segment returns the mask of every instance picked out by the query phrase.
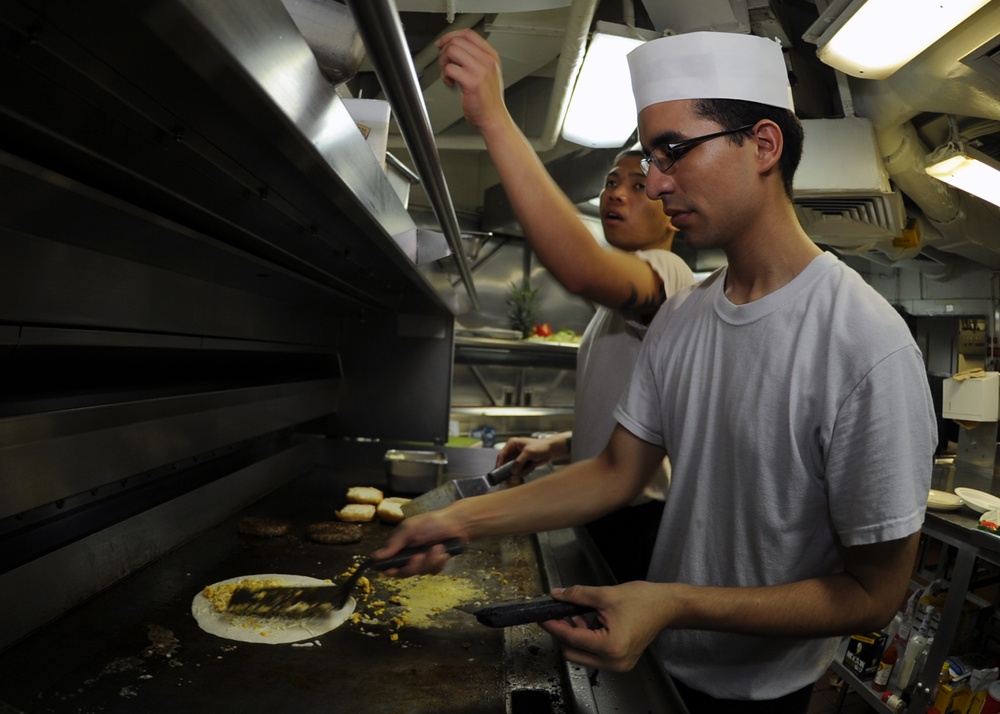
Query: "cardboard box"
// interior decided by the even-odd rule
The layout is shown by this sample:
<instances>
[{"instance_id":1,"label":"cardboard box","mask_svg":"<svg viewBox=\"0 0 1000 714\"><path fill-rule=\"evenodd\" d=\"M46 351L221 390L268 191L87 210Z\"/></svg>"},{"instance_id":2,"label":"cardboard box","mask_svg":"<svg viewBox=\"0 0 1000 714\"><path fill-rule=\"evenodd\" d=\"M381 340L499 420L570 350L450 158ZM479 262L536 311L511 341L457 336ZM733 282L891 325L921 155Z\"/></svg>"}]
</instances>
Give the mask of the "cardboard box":
<instances>
[{"instance_id":1,"label":"cardboard box","mask_svg":"<svg viewBox=\"0 0 1000 714\"><path fill-rule=\"evenodd\" d=\"M972 693L963 714L980 714L987 695L987 690L983 690Z\"/></svg>"},{"instance_id":2,"label":"cardboard box","mask_svg":"<svg viewBox=\"0 0 1000 714\"><path fill-rule=\"evenodd\" d=\"M843 664L863 680L873 677L876 671L887 642L887 634L875 631L865 634L851 635L844 657Z\"/></svg>"},{"instance_id":3,"label":"cardboard box","mask_svg":"<svg viewBox=\"0 0 1000 714\"><path fill-rule=\"evenodd\" d=\"M385 169L386 165L387 137L391 113L389 104L386 100L344 98L342 101L361 132L382 168Z\"/></svg>"},{"instance_id":4,"label":"cardboard box","mask_svg":"<svg viewBox=\"0 0 1000 714\"><path fill-rule=\"evenodd\" d=\"M979 614L983 608L967 600L963 602L959 623L954 634L950 651L959 652L975 647L976 625ZM949 591L943 591L930 597L926 595L920 599L921 603L933 608L931 615L929 636L935 636ZM916 622L915 627L920 624Z\"/></svg>"},{"instance_id":5,"label":"cardboard box","mask_svg":"<svg viewBox=\"0 0 1000 714\"><path fill-rule=\"evenodd\" d=\"M934 701L933 706L942 714L947 714L950 712L958 712L965 714L972 694L970 688L963 683L953 682L942 684Z\"/></svg>"},{"instance_id":6,"label":"cardboard box","mask_svg":"<svg viewBox=\"0 0 1000 714\"><path fill-rule=\"evenodd\" d=\"M1000 420L1000 372L986 372L980 377L962 380L953 378L944 380L942 384L942 413L944 418L982 422L992 422Z\"/></svg>"}]
</instances>

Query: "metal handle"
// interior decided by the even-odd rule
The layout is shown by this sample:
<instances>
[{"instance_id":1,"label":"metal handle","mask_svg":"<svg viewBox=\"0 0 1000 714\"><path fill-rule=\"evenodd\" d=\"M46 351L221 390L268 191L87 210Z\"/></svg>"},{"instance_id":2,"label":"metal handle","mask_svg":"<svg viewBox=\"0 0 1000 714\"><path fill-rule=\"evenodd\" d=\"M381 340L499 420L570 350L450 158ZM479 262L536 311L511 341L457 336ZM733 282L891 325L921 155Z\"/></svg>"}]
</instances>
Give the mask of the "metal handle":
<instances>
[{"instance_id":1,"label":"metal handle","mask_svg":"<svg viewBox=\"0 0 1000 714\"><path fill-rule=\"evenodd\" d=\"M456 555L464 552L465 547L463 542L459 539L452 539L441 542L432 543L414 547L405 548L396 553L396 554L385 559L372 561L370 567L380 571L400 567L404 567L414 555L427 552L437 545L441 544L445 546L445 551L450 555Z\"/></svg>"},{"instance_id":2,"label":"metal handle","mask_svg":"<svg viewBox=\"0 0 1000 714\"><path fill-rule=\"evenodd\" d=\"M477 610L473 613L481 623L493 627L507 627L550 620L589 614L595 612L592 608L562 601L557 601L550 597L544 597L533 600L507 602L484 607Z\"/></svg>"},{"instance_id":3,"label":"metal handle","mask_svg":"<svg viewBox=\"0 0 1000 714\"><path fill-rule=\"evenodd\" d=\"M497 485L509 479L512 475L512 470L517 460L511 460L486 474L486 478L490 485Z\"/></svg>"}]
</instances>

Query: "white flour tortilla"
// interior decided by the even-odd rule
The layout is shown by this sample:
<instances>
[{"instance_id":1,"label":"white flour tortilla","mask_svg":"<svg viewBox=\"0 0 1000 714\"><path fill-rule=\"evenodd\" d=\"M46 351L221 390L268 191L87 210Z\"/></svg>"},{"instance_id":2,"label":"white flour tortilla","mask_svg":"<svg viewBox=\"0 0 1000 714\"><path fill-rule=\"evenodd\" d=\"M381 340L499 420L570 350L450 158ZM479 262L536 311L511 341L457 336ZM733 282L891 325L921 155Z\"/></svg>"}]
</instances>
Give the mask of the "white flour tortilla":
<instances>
[{"instance_id":1,"label":"white flour tortilla","mask_svg":"<svg viewBox=\"0 0 1000 714\"><path fill-rule=\"evenodd\" d=\"M227 639L245 642L267 644L287 644L315 638L332 630L347 621L355 609L356 601L351 596L343 608L316 617L296 619L290 618L264 618L219 612L200 591L194 598L192 604L192 614L201 628L208 633ZM276 580L286 585L332 586L336 585L312 577L282 574L259 574L242 576L221 581L213 585L236 583L245 579L260 580Z\"/></svg>"}]
</instances>

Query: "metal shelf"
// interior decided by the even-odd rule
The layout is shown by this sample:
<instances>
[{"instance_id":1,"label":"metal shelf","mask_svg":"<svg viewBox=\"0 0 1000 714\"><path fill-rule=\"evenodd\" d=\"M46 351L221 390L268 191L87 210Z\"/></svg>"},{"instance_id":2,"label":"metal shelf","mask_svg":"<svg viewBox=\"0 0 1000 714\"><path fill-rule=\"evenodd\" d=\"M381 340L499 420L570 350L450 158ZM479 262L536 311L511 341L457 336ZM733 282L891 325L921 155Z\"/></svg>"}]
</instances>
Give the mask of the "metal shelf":
<instances>
[{"instance_id":1,"label":"metal shelf","mask_svg":"<svg viewBox=\"0 0 1000 714\"><path fill-rule=\"evenodd\" d=\"M866 703L877 711L891 714L891 709L881 701L882 692L876 692L871 688L870 683L862 680L851 670L842 663L842 656L841 647L838 651L838 656L831 668L834 672L844 680L850 688L862 698Z\"/></svg>"},{"instance_id":2,"label":"metal shelf","mask_svg":"<svg viewBox=\"0 0 1000 714\"><path fill-rule=\"evenodd\" d=\"M955 548L954 562L950 574L947 595L934 641L928 653L927 659L914 687L911 699L905 711L922 714L930 705L931 687L922 683L936 682L944 661L950 653L962 615L963 606L970 595L969 590L976 572L976 560L982 560L1000 567L1000 538L978 530L978 519L965 509L951 512L927 512L922 530L925 536L941 542L944 547L940 558L946 558L946 548ZM843 652L841 647L832 668L856 692L879 711L890 711L880 700L881 694L873 691L868 683L862 681L851 671L842 664ZM946 577L942 571L937 577Z\"/></svg>"},{"instance_id":3,"label":"metal shelf","mask_svg":"<svg viewBox=\"0 0 1000 714\"><path fill-rule=\"evenodd\" d=\"M519 406L505 407L473 406L475 407L451 407L450 412L454 414L460 414L476 416L503 417L534 417L557 416L571 416L575 413L573 407L523 407Z\"/></svg>"},{"instance_id":4,"label":"metal shelf","mask_svg":"<svg viewBox=\"0 0 1000 714\"><path fill-rule=\"evenodd\" d=\"M559 343L531 340L509 340L492 338L455 336L455 362L461 364L482 365L482 364L519 366L558 367L568 369L575 369L579 345L574 343Z\"/></svg>"}]
</instances>

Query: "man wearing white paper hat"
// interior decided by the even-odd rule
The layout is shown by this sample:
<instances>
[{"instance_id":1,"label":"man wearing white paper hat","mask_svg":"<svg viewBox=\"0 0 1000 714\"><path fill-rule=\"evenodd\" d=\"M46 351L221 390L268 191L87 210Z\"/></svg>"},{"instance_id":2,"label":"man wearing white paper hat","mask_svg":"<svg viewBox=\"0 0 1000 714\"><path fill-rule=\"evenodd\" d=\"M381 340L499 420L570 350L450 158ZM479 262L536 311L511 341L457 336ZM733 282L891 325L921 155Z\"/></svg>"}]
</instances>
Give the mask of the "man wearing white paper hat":
<instances>
[{"instance_id":1,"label":"man wearing white paper hat","mask_svg":"<svg viewBox=\"0 0 1000 714\"><path fill-rule=\"evenodd\" d=\"M724 249L729 264L698 285L674 296L659 310L641 347L630 385L614 413L619 424L601 454L525 486L456 503L442 511L405 521L378 554L383 558L403 546L456 536L470 538L566 527L628 502L665 453L674 465L671 485L648 579L611 587L576 586L552 591L554 597L595 608L600 616L595 630L581 620L544 622L570 660L592 668L629 669L648 647L673 677L692 714L721 712L805 714L811 689L832 661L840 636L879 628L888 623L905 596L928 492L937 430L922 357L901 317L854 272L812 243L795 218L790 191L802 144L802 127L793 115L782 51L767 39L726 33L695 33L651 41L630 54L641 141L647 156L647 195L659 199L691 247ZM416 556L402 573L431 572L442 568L448 556Z\"/></svg>"},{"instance_id":2,"label":"man wearing white paper hat","mask_svg":"<svg viewBox=\"0 0 1000 714\"><path fill-rule=\"evenodd\" d=\"M795 218L791 183L802 151L802 128L794 115L784 58L778 44L760 37L719 33L692 33L646 43L629 55L642 145L647 154L647 195L658 198L691 247L724 249L729 265L666 306L651 328L630 387L615 414L622 428L641 440L664 446L674 464L674 479L649 580L693 585L698 606L678 617L685 627L664 628L653 647L696 712L725 706L716 700L768 701L765 711L806 711L810 689L829 667L841 635L878 629L890 621L906 592L925 506L937 434L923 360L903 320L857 274L811 241Z\"/></svg>"}]
</instances>

